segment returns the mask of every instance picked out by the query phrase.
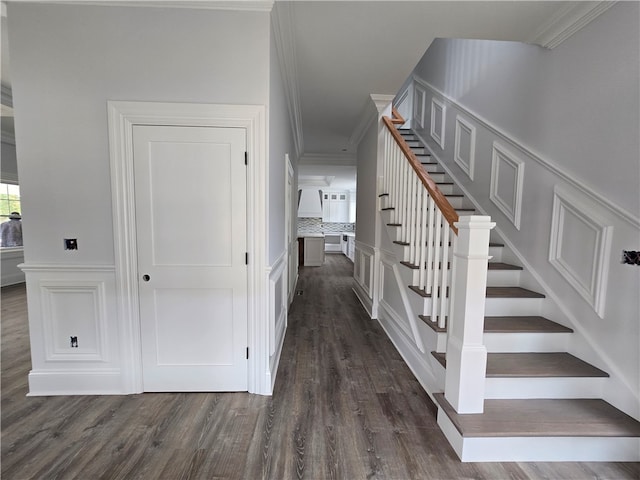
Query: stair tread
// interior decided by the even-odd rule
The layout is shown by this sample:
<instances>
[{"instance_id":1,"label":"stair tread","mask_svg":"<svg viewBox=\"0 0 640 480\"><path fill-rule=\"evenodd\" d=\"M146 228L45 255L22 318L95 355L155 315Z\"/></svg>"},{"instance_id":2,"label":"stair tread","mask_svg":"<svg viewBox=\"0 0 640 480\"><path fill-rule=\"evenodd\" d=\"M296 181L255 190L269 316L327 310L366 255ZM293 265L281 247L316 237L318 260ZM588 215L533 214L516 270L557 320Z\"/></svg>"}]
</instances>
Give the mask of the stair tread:
<instances>
[{"instance_id":1,"label":"stair tread","mask_svg":"<svg viewBox=\"0 0 640 480\"><path fill-rule=\"evenodd\" d=\"M486 298L546 298L543 294L519 287L486 287ZM425 298L431 297L431 294L425 292L425 290L421 289L417 286L409 286L410 289L419 295Z\"/></svg>"},{"instance_id":2,"label":"stair tread","mask_svg":"<svg viewBox=\"0 0 640 480\"><path fill-rule=\"evenodd\" d=\"M494 317L485 317L484 322L484 329L485 333L571 333L573 330L540 316L498 316Z\"/></svg>"},{"instance_id":3,"label":"stair tread","mask_svg":"<svg viewBox=\"0 0 640 480\"><path fill-rule=\"evenodd\" d=\"M547 352L543 353L487 353L486 378L539 378L562 377L609 377L607 373L580 359L566 352ZM446 368L446 356L441 353L433 353L434 357Z\"/></svg>"},{"instance_id":4,"label":"stair tread","mask_svg":"<svg viewBox=\"0 0 640 480\"><path fill-rule=\"evenodd\" d=\"M505 263L503 262L489 262L488 265L488 269L491 270L523 270L523 267Z\"/></svg>"},{"instance_id":5,"label":"stair tread","mask_svg":"<svg viewBox=\"0 0 640 480\"><path fill-rule=\"evenodd\" d=\"M485 317L484 322L484 333L573 333L572 329L559 324L540 316L504 316L500 317ZM431 321L431 316L419 315L419 318L423 321L436 332L446 332L446 328L438 327L436 323Z\"/></svg>"},{"instance_id":6,"label":"stair tread","mask_svg":"<svg viewBox=\"0 0 640 480\"><path fill-rule=\"evenodd\" d=\"M601 399L538 399L512 400L508 399L484 400L484 414L457 414L441 392L434 395L436 401L445 412L463 437L620 437L640 437L640 423Z\"/></svg>"},{"instance_id":7,"label":"stair tread","mask_svg":"<svg viewBox=\"0 0 640 480\"><path fill-rule=\"evenodd\" d=\"M486 287L486 296L489 298L546 298L543 294L519 287Z\"/></svg>"}]
</instances>

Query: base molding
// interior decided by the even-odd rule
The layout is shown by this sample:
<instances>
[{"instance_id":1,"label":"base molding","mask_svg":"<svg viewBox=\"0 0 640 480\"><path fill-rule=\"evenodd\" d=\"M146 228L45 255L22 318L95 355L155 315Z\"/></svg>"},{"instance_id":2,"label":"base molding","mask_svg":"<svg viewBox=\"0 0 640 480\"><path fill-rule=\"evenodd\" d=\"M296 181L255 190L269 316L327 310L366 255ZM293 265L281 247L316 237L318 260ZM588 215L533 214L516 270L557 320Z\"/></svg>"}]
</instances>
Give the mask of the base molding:
<instances>
[{"instance_id":1,"label":"base molding","mask_svg":"<svg viewBox=\"0 0 640 480\"><path fill-rule=\"evenodd\" d=\"M96 370L37 371L33 370L28 374L29 390L27 396L79 395L120 395L130 393L123 390L122 379L120 370Z\"/></svg>"}]
</instances>

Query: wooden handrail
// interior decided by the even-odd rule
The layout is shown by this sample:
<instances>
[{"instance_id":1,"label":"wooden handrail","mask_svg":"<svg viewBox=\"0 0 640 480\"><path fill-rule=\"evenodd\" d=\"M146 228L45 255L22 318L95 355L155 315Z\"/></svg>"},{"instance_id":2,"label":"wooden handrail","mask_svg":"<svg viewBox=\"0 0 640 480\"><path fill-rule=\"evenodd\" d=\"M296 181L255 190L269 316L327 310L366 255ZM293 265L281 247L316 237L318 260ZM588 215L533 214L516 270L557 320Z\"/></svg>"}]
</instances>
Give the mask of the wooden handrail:
<instances>
[{"instance_id":1,"label":"wooden handrail","mask_svg":"<svg viewBox=\"0 0 640 480\"><path fill-rule=\"evenodd\" d=\"M406 123L406 121L397 110L395 106L392 106L392 116L391 120L393 124L398 124L402 125L402 124Z\"/></svg>"},{"instance_id":2,"label":"wooden handrail","mask_svg":"<svg viewBox=\"0 0 640 480\"><path fill-rule=\"evenodd\" d=\"M382 119L401 150L425 187L443 215L456 235L458 234L458 228L454 225L458 220L458 215L445 196L438 188L436 184L422 166L411 149L402 136L395 127L394 122L390 117L383 116Z\"/></svg>"}]
</instances>

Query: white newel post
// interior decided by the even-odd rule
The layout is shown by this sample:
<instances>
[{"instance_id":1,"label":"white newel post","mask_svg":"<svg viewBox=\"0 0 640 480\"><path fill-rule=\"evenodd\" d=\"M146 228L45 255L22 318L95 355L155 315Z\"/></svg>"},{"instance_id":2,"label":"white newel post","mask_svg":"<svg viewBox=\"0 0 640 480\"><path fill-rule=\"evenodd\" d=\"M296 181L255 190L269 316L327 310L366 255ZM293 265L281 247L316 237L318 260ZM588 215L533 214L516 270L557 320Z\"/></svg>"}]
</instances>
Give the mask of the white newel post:
<instances>
[{"instance_id":1,"label":"white newel post","mask_svg":"<svg viewBox=\"0 0 640 480\"><path fill-rule=\"evenodd\" d=\"M489 241L490 230L496 225L489 216L461 216L456 224L458 234L454 241L452 290L446 358L445 397L458 413L482 413L484 405L485 381L487 354L483 341L483 336Z\"/></svg>"}]
</instances>

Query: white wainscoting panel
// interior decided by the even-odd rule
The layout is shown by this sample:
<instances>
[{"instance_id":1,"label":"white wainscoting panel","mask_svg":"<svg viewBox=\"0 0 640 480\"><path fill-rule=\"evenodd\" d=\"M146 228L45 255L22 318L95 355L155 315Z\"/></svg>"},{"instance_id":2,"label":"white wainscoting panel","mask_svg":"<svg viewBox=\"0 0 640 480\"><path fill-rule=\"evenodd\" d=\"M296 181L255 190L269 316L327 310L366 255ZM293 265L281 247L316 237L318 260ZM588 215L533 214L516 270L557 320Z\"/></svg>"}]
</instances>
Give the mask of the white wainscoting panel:
<instances>
[{"instance_id":1,"label":"white wainscoting panel","mask_svg":"<svg viewBox=\"0 0 640 480\"><path fill-rule=\"evenodd\" d=\"M287 326L288 298L288 278L287 274L288 268L288 252L284 251L281 256L277 259L273 266L267 269L269 292L269 314L268 319L269 323L268 327L269 333L269 371L267 375L271 391L273 391L279 362Z\"/></svg>"},{"instance_id":2,"label":"white wainscoting panel","mask_svg":"<svg viewBox=\"0 0 640 480\"><path fill-rule=\"evenodd\" d=\"M472 181L474 178L475 153L476 145L476 128L469 122L459 115L456 118L455 143L454 160Z\"/></svg>"},{"instance_id":3,"label":"white wainscoting panel","mask_svg":"<svg viewBox=\"0 0 640 480\"><path fill-rule=\"evenodd\" d=\"M425 107L426 93L424 89L418 85L416 85L414 91L414 114L413 119L417 124L419 128L423 128L424 126Z\"/></svg>"},{"instance_id":4,"label":"white wainscoting panel","mask_svg":"<svg viewBox=\"0 0 640 480\"><path fill-rule=\"evenodd\" d=\"M29 395L128 394L123 385L118 332L115 286L115 268L108 265L34 265L24 264L20 265L26 276L29 319L29 327L32 369L29 375ZM71 337L77 337L77 345L71 342Z\"/></svg>"},{"instance_id":5,"label":"white wainscoting panel","mask_svg":"<svg viewBox=\"0 0 640 480\"><path fill-rule=\"evenodd\" d=\"M604 313L607 280L609 265L611 239L613 228L597 217L584 199L580 199L556 187L554 191L552 226L549 250L549 261L558 271L594 309L602 319Z\"/></svg>"},{"instance_id":6,"label":"white wainscoting panel","mask_svg":"<svg viewBox=\"0 0 640 480\"><path fill-rule=\"evenodd\" d=\"M373 265L374 257L375 253L373 249L359 242L356 242L356 247L354 267L354 278L358 284L370 299L373 299L373 274L374 270Z\"/></svg>"},{"instance_id":7,"label":"white wainscoting panel","mask_svg":"<svg viewBox=\"0 0 640 480\"><path fill-rule=\"evenodd\" d=\"M106 293L105 282L100 280L70 281L42 280L40 286L42 301L43 324L45 343L45 357L47 362L58 361L108 361L106 341L107 333L107 321L105 297Z\"/></svg>"},{"instance_id":8,"label":"white wainscoting panel","mask_svg":"<svg viewBox=\"0 0 640 480\"><path fill-rule=\"evenodd\" d=\"M443 150L445 147L446 116L446 108L445 104L433 96L431 103L431 114L430 135Z\"/></svg>"},{"instance_id":9,"label":"white wainscoting panel","mask_svg":"<svg viewBox=\"0 0 640 480\"><path fill-rule=\"evenodd\" d=\"M490 190L490 199L511 221L518 230L520 229L520 223L522 204L522 194L524 182L524 162L503 146L495 141L493 145L491 181Z\"/></svg>"}]
</instances>

